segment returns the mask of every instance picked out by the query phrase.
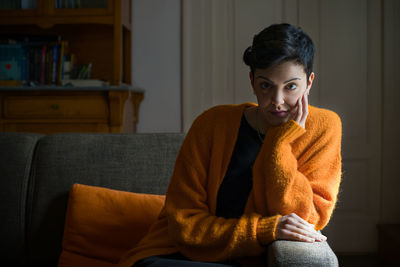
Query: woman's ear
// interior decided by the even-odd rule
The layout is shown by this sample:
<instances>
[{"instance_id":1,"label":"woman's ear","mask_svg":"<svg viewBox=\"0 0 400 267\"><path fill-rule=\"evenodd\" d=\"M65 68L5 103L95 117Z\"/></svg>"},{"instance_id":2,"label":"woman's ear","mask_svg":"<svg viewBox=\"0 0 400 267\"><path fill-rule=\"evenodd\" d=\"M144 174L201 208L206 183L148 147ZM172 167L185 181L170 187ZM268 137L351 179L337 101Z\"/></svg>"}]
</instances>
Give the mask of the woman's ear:
<instances>
[{"instance_id":1,"label":"woman's ear","mask_svg":"<svg viewBox=\"0 0 400 267\"><path fill-rule=\"evenodd\" d=\"M249 78L252 86L254 85L254 78L252 73L250 70L249 74Z\"/></svg>"},{"instance_id":2,"label":"woman's ear","mask_svg":"<svg viewBox=\"0 0 400 267\"><path fill-rule=\"evenodd\" d=\"M314 79L315 77L315 76L314 72L312 72L309 77L307 84L307 90L310 90Z\"/></svg>"},{"instance_id":3,"label":"woman's ear","mask_svg":"<svg viewBox=\"0 0 400 267\"><path fill-rule=\"evenodd\" d=\"M254 83L254 77L252 72L250 70L249 75L249 77L251 85L253 89L253 94L255 94Z\"/></svg>"}]
</instances>

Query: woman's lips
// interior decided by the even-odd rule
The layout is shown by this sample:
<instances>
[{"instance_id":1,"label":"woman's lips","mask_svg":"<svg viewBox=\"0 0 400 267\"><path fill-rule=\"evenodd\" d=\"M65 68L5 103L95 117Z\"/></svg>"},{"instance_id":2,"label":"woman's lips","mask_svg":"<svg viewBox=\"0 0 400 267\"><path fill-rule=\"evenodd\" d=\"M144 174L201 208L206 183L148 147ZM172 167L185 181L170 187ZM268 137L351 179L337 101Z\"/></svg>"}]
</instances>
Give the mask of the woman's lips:
<instances>
[{"instance_id":1,"label":"woman's lips","mask_svg":"<svg viewBox=\"0 0 400 267\"><path fill-rule=\"evenodd\" d=\"M286 117L287 113L287 111L270 111L271 114L277 117L281 117L280 118Z\"/></svg>"}]
</instances>

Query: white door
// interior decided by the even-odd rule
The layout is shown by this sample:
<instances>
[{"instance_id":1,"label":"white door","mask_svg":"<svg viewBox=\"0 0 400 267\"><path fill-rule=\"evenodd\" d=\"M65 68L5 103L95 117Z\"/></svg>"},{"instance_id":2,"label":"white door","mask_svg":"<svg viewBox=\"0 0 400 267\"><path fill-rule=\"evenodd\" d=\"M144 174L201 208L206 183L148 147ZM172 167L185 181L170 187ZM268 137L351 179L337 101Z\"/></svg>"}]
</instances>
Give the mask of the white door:
<instances>
[{"instance_id":1,"label":"white door","mask_svg":"<svg viewBox=\"0 0 400 267\"><path fill-rule=\"evenodd\" d=\"M377 225L380 218L381 152L381 94L382 90L381 61L382 57L381 22L381 3L377 0L360 0L310 1L298 1L298 24L311 33L317 47L316 70L318 82L312 92L311 102L317 105L335 110L341 116L343 127L342 155L343 159L343 178L337 208L331 221L325 231L331 244L335 251L344 252L372 252L377 251Z\"/></svg>"}]
</instances>

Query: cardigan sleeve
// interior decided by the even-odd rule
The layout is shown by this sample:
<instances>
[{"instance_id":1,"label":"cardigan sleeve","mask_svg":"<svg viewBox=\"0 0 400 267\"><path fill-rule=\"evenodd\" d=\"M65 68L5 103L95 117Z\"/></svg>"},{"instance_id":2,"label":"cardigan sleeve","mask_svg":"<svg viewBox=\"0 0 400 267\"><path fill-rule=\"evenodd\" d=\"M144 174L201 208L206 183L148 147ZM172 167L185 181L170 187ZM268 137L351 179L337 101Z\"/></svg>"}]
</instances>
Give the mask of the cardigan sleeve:
<instances>
[{"instance_id":1,"label":"cardigan sleeve","mask_svg":"<svg viewBox=\"0 0 400 267\"><path fill-rule=\"evenodd\" d=\"M328 112L320 120L312 122L312 129L306 131L292 119L283 125L271 128L266 135L262 154L262 162L256 171L262 178L255 190L266 190L256 195L266 197L255 201L259 203L266 202L268 210L271 214L279 214L284 215L295 213L307 221L315 225L316 230L320 230L326 226L334 209L337 198L341 176L341 123L339 118L334 112ZM304 147L299 155L295 156L293 151L295 143ZM309 135L304 133L310 131Z\"/></svg>"},{"instance_id":2,"label":"cardigan sleeve","mask_svg":"<svg viewBox=\"0 0 400 267\"><path fill-rule=\"evenodd\" d=\"M177 158L174 170L167 193L165 206L168 223L168 231L171 238L182 254L194 260L201 261L222 261L232 258L260 255L264 249L257 236L261 234L271 242L274 238L274 231L280 215L261 219L261 215L254 213L244 215L240 218L228 219L212 215L208 205L208 195L207 190L209 151L211 136L207 132L207 127L197 119L185 139ZM260 234L259 220L263 227Z\"/></svg>"}]
</instances>

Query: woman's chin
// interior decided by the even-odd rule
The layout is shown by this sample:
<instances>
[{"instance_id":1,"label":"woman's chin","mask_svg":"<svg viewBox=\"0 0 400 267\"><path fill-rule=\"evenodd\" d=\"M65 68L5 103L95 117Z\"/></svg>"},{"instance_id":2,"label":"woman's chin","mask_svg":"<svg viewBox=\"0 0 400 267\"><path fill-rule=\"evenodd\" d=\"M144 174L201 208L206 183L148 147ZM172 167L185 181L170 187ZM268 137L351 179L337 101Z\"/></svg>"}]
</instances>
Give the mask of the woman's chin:
<instances>
[{"instance_id":1,"label":"woman's chin","mask_svg":"<svg viewBox=\"0 0 400 267\"><path fill-rule=\"evenodd\" d=\"M273 117L268 119L268 121L269 125L274 126L279 126L285 123L289 120L289 119L288 115L287 117L281 118Z\"/></svg>"}]
</instances>

